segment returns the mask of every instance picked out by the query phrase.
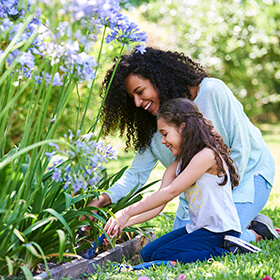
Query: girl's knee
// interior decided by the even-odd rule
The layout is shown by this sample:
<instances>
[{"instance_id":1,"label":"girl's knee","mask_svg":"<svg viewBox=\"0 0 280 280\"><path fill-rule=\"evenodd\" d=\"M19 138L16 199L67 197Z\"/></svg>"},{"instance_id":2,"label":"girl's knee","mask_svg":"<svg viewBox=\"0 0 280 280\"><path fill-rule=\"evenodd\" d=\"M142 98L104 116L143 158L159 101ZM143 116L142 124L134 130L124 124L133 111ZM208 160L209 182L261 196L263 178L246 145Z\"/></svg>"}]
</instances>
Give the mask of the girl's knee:
<instances>
[{"instance_id":1,"label":"girl's knee","mask_svg":"<svg viewBox=\"0 0 280 280\"><path fill-rule=\"evenodd\" d=\"M165 252L167 251L163 249L162 251L161 248L153 252L153 254L151 256L151 261L160 260L167 260L171 259L170 253L169 255L168 252Z\"/></svg>"},{"instance_id":2,"label":"girl's knee","mask_svg":"<svg viewBox=\"0 0 280 280\"><path fill-rule=\"evenodd\" d=\"M145 262L147 262L151 261L151 254L147 248L145 247L141 249L140 254L139 254L141 259Z\"/></svg>"}]
</instances>

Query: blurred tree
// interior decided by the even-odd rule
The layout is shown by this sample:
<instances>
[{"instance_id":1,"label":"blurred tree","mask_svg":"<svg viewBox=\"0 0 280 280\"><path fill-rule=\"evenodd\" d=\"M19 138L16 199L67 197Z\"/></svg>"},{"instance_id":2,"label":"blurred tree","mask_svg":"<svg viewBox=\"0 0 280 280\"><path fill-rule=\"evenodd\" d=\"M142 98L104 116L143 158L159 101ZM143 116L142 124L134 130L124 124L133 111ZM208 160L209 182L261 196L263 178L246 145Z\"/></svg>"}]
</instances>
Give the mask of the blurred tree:
<instances>
[{"instance_id":1,"label":"blurred tree","mask_svg":"<svg viewBox=\"0 0 280 280\"><path fill-rule=\"evenodd\" d=\"M141 4L137 9L132 9L130 13L141 17L136 20L141 27L140 18L142 23L142 27L147 33L149 38L148 45L173 50L182 51L206 67L211 75L221 79L226 82L243 104L246 112L252 120L280 120L280 23L279 19L280 11L280 1L266 0L231 1L213 0L167 0L163 1L153 1Z\"/></svg>"}]
</instances>

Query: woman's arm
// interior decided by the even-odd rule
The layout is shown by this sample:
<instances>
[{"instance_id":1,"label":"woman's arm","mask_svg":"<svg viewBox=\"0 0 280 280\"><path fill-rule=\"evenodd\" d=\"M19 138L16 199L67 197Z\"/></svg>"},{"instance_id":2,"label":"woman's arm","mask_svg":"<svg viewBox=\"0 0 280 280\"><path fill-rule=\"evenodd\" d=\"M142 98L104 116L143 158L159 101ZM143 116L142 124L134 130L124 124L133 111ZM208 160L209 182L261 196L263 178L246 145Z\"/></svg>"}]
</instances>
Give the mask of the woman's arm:
<instances>
[{"instance_id":1,"label":"woman's arm","mask_svg":"<svg viewBox=\"0 0 280 280\"><path fill-rule=\"evenodd\" d=\"M131 165L128 170L126 170L122 177L112 186L107 190L109 198L112 203L116 203L122 198L137 185L139 189L145 184L158 160L155 156L151 149L148 148L142 153L137 152L135 155Z\"/></svg>"},{"instance_id":2,"label":"woman's arm","mask_svg":"<svg viewBox=\"0 0 280 280\"><path fill-rule=\"evenodd\" d=\"M158 207L140 214L134 216L130 218L124 227L126 227L141 223L149 220L155 217L163 210L166 205L166 203L164 203L164 204ZM171 184L174 179L176 178L176 174L177 162L173 162L165 171L162 180L161 184L160 189L164 188Z\"/></svg>"},{"instance_id":3,"label":"woman's arm","mask_svg":"<svg viewBox=\"0 0 280 280\"><path fill-rule=\"evenodd\" d=\"M180 194L184 191L194 183L206 172L210 169L216 164L214 152L210 148L205 148L195 155L192 159L187 167L181 172L179 176L172 181L170 175L168 173L174 171L177 165L175 162L167 169L165 174L169 180L166 180L167 186L161 188L156 192L152 194L138 202L116 213L116 219L111 217L108 222L104 228L111 238L121 231L127 223L130 218L132 217L161 206L162 205L167 203Z\"/></svg>"}]
</instances>

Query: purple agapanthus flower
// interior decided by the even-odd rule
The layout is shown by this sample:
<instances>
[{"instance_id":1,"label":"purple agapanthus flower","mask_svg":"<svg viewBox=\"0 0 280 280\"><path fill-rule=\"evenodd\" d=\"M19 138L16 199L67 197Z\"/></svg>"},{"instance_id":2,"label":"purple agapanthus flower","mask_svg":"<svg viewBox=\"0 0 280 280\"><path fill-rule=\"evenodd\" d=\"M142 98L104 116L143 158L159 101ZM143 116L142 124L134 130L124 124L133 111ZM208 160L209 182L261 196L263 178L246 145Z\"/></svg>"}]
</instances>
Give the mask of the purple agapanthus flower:
<instances>
[{"instance_id":1,"label":"purple agapanthus flower","mask_svg":"<svg viewBox=\"0 0 280 280\"><path fill-rule=\"evenodd\" d=\"M55 168L53 173L52 178L55 182L60 182L58 181L62 182L63 178L62 180L61 174L62 176L62 172L59 168Z\"/></svg>"},{"instance_id":2,"label":"purple agapanthus flower","mask_svg":"<svg viewBox=\"0 0 280 280\"><path fill-rule=\"evenodd\" d=\"M144 45L138 45L135 47L136 51L137 52L141 52L139 53L144 54L146 51L146 49Z\"/></svg>"},{"instance_id":3,"label":"purple agapanthus flower","mask_svg":"<svg viewBox=\"0 0 280 280\"><path fill-rule=\"evenodd\" d=\"M49 160L56 156L56 159L52 161L53 166L49 168L54 171L52 179L57 182L64 182L64 188L72 188L73 192L76 192L80 190L85 190L90 187L95 187L98 183L101 177L101 172L104 168L103 163L110 159L117 159L116 152L111 145L106 145L102 142L98 143L92 140L95 134L91 133L81 135L79 130L75 136L71 130L69 130L69 137L65 136L65 140L68 140L71 147L69 150L68 144L63 151L54 143L50 143L50 146L55 148L55 151L45 153ZM62 162L68 160L69 162L66 166L62 164ZM60 169L59 173L56 169Z\"/></svg>"},{"instance_id":4,"label":"purple agapanthus flower","mask_svg":"<svg viewBox=\"0 0 280 280\"><path fill-rule=\"evenodd\" d=\"M59 22L57 26L50 28L51 25L48 20L44 18L44 24L42 23L41 10L37 7L34 17L28 25L26 29L21 35L19 41L23 42L29 39L35 31L39 33L33 41L28 52L22 54L21 61L23 75L31 78L32 70L35 60L30 56L45 56L51 59L51 65L58 64L62 64L69 74L74 74L76 79L80 82L95 80L95 69L97 65L95 59L90 53L99 33L105 25L108 29L106 42L110 43L114 41L119 42L128 47L132 43L138 43L137 50L144 54L145 48L143 44L146 40L146 34L140 31L136 24L129 21L127 17L122 14L119 0L96 0L92 1L82 0L69 0L60 3L60 13L67 15L68 21ZM0 0L0 15L3 19L0 25L0 31L6 33L11 41L17 32L22 27L24 16L31 6L31 0L22 1L16 0ZM58 86L62 85L61 78L57 72L54 78L53 85ZM41 0L42 3L52 5L52 1ZM41 83L41 78L37 75L35 79L36 83ZM11 56L6 60L10 66L13 60ZM46 80L49 84L51 78L47 75ZM78 23L81 28L76 28ZM15 22L15 18L20 19Z\"/></svg>"},{"instance_id":5,"label":"purple agapanthus flower","mask_svg":"<svg viewBox=\"0 0 280 280\"><path fill-rule=\"evenodd\" d=\"M32 74L30 70L31 69L29 69L25 67L24 67L22 68L21 68L23 76L27 77L29 80L32 76Z\"/></svg>"},{"instance_id":6,"label":"purple agapanthus flower","mask_svg":"<svg viewBox=\"0 0 280 280\"><path fill-rule=\"evenodd\" d=\"M47 152L46 151L45 156L48 157L49 161L56 153L56 151L52 151L54 152Z\"/></svg>"},{"instance_id":7,"label":"purple agapanthus flower","mask_svg":"<svg viewBox=\"0 0 280 280\"><path fill-rule=\"evenodd\" d=\"M40 84L42 81L42 77L37 75L34 77L34 79L36 84Z\"/></svg>"},{"instance_id":8,"label":"purple agapanthus flower","mask_svg":"<svg viewBox=\"0 0 280 280\"><path fill-rule=\"evenodd\" d=\"M53 86L61 86L63 84L62 79L63 79L63 75L60 76L58 72L56 73L55 73L53 78L52 85ZM46 84L48 85L50 84L52 79L52 75L47 73L45 75Z\"/></svg>"},{"instance_id":9,"label":"purple agapanthus flower","mask_svg":"<svg viewBox=\"0 0 280 280\"><path fill-rule=\"evenodd\" d=\"M4 18L2 21L1 25L0 23L0 28L1 34L3 31L3 33L9 30L12 25L13 25L12 21L8 18ZM0 13L0 19L1 17L1 12ZM0 9L1 10L1 7Z\"/></svg>"},{"instance_id":10,"label":"purple agapanthus flower","mask_svg":"<svg viewBox=\"0 0 280 280\"><path fill-rule=\"evenodd\" d=\"M35 59L30 50L22 54L19 58L19 62L22 66L26 66L30 69L34 68L35 66Z\"/></svg>"},{"instance_id":11,"label":"purple agapanthus flower","mask_svg":"<svg viewBox=\"0 0 280 280\"><path fill-rule=\"evenodd\" d=\"M49 146L54 147L55 147L55 149L59 152L60 152L60 148L59 147L56 143L50 142L49 141Z\"/></svg>"}]
</instances>

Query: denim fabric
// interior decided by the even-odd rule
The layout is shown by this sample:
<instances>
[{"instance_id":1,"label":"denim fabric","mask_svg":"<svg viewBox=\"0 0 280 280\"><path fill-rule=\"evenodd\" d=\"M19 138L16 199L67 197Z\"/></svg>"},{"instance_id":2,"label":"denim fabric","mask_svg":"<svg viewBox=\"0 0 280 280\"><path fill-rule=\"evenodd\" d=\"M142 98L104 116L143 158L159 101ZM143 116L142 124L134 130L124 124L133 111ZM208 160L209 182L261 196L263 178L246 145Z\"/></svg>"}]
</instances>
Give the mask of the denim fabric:
<instances>
[{"instance_id":1,"label":"denim fabric","mask_svg":"<svg viewBox=\"0 0 280 280\"><path fill-rule=\"evenodd\" d=\"M246 229L247 227L250 223L264 207L269 197L271 190L270 186L269 185L265 179L260 175L255 175L254 178L254 187L255 191L254 196L254 202L252 203L235 203L240 220L241 224L242 233L240 237L243 240L248 242L252 241L256 241L254 233L250 230Z\"/></svg>"},{"instance_id":2,"label":"denim fabric","mask_svg":"<svg viewBox=\"0 0 280 280\"><path fill-rule=\"evenodd\" d=\"M208 259L212 257L222 256L228 252L221 247L223 243L224 237L226 235L232 235L238 238L240 234L234 231L229 231L222 233L217 233L211 232L205 229L200 229L188 234L184 226L182 228L172 231L146 245L141 251L140 254L144 261L147 262L157 260L166 260L179 261L183 263L195 262L198 260L203 261Z\"/></svg>"}]
</instances>

